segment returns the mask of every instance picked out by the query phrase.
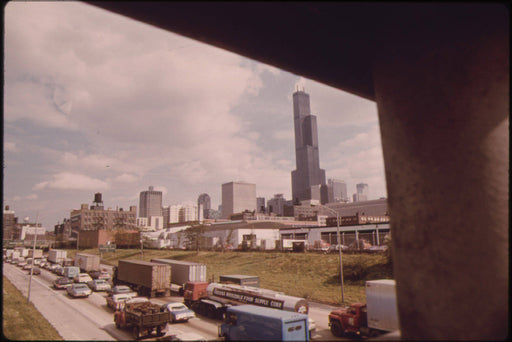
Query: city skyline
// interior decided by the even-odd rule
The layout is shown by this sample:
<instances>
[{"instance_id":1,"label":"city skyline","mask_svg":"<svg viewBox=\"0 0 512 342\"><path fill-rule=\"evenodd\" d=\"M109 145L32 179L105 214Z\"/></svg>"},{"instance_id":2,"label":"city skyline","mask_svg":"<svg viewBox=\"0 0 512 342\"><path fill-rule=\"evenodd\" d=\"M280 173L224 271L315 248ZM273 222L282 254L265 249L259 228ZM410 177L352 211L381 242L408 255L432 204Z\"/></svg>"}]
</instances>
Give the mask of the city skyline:
<instances>
[{"instance_id":1,"label":"city skyline","mask_svg":"<svg viewBox=\"0 0 512 342\"><path fill-rule=\"evenodd\" d=\"M378 119L375 103L228 52L77 2L11 2L5 7L4 120L4 206L9 205L19 218L37 219L48 229L69 216L70 211L88 203L95 192L103 193L105 208L128 207L139 203L139 193L152 185L163 194L163 204L196 203L199 194L206 193L211 197L212 208L217 208L221 201L221 184L233 181L256 183L258 197L270 199L276 194L283 194L286 199L291 199L291 172L295 166L292 93L299 84L313 99L311 111L317 115L321 167L326 170L326 178L345 179L350 196L359 182L370 184L372 198L387 197L385 185Z\"/></svg>"}]
</instances>

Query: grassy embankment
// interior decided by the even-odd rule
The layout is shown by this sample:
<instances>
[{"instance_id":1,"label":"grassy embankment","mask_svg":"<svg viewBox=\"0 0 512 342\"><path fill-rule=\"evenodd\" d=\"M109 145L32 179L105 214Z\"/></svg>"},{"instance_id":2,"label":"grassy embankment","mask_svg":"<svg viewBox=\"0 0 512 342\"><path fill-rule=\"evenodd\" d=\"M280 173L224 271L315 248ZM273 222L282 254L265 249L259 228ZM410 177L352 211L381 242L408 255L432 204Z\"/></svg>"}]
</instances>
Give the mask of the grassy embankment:
<instances>
[{"instance_id":1,"label":"grassy embankment","mask_svg":"<svg viewBox=\"0 0 512 342\"><path fill-rule=\"evenodd\" d=\"M283 292L288 295L301 297L314 301L330 304L341 304L341 296L339 254L296 253L227 252L208 252L157 250L143 250L143 260L149 261L154 258L166 258L203 263L207 265L207 278L218 281L220 275L233 274L254 275L260 277L260 287ZM392 278L392 268L383 254L343 254L344 291L345 303L366 302L364 284L366 280ZM130 249L125 250L120 249L113 253L103 253L102 258L102 263L117 265L118 259L133 259L140 260L140 250ZM79 251L84 253L99 254L97 248ZM68 257L74 257L76 250L68 250Z\"/></svg>"},{"instance_id":2,"label":"grassy embankment","mask_svg":"<svg viewBox=\"0 0 512 342\"><path fill-rule=\"evenodd\" d=\"M2 311L3 315L3 334L6 339L13 340L32 340L36 341L59 340L64 340L53 327L37 310L32 303L27 304L27 298L13 285L4 276L2 285L3 303Z\"/></svg>"}]
</instances>

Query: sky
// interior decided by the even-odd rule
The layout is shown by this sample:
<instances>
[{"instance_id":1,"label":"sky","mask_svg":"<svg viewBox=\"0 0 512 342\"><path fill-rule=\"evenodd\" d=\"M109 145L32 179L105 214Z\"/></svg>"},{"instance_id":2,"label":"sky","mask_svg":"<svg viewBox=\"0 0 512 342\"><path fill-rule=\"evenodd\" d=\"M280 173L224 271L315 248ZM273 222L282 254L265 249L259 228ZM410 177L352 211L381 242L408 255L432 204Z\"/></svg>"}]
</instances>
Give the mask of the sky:
<instances>
[{"instance_id":1,"label":"sky","mask_svg":"<svg viewBox=\"0 0 512 342\"><path fill-rule=\"evenodd\" d=\"M317 116L320 162L320 167L326 170L326 178L345 180L349 197L356 192L356 183L368 183L370 200L387 196L376 103L276 68L80 2L22 2L9 2L4 9L4 116L3 149L4 155L3 200L21 221L27 216L31 222L39 221L49 231L83 203L92 204L95 193L101 192L105 208L128 208L139 203L139 194L150 186L163 192L163 206L196 203L199 194L208 193L214 210L221 204L221 184L233 181L255 183L257 196L268 200L278 193L291 200L291 171L295 169L295 157L292 94L300 85L310 96L312 114Z\"/></svg>"}]
</instances>

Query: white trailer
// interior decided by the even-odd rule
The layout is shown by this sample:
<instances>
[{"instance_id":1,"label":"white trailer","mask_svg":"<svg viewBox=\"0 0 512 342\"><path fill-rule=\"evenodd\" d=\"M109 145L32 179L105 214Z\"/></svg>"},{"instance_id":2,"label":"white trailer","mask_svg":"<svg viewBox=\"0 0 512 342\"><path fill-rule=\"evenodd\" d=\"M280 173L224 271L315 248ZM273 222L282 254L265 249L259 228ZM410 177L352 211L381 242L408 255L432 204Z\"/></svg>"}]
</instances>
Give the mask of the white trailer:
<instances>
[{"instance_id":1,"label":"white trailer","mask_svg":"<svg viewBox=\"0 0 512 342\"><path fill-rule=\"evenodd\" d=\"M63 260L67 258L67 252L68 251L62 250L53 249L49 251L47 260L53 263L58 264L62 264Z\"/></svg>"},{"instance_id":2,"label":"white trailer","mask_svg":"<svg viewBox=\"0 0 512 342\"><path fill-rule=\"evenodd\" d=\"M383 279L379 280L366 281L367 319L368 328L384 331L394 331L399 329L398 318L398 314L396 300L396 287L395 280L389 279Z\"/></svg>"},{"instance_id":3,"label":"white trailer","mask_svg":"<svg viewBox=\"0 0 512 342\"><path fill-rule=\"evenodd\" d=\"M76 254L75 259L75 266L78 266L82 271L87 272L95 270L95 271L99 270L100 266L100 259L98 255L89 254L83 253L79 253L81 254Z\"/></svg>"}]
</instances>

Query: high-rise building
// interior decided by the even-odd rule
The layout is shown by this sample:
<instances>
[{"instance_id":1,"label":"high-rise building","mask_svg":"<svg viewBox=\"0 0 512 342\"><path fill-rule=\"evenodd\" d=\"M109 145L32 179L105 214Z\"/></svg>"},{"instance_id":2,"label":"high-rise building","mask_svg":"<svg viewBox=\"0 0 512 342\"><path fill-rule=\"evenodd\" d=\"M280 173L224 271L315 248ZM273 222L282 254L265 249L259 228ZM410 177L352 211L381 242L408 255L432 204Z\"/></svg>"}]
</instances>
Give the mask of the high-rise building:
<instances>
[{"instance_id":1,"label":"high-rise building","mask_svg":"<svg viewBox=\"0 0 512 342\"><path fill-rule=\"evenodd\" d=\"M198 207L202 205L203 211L203 217L206 219L210 218L211 206L211 200L209 195L205 193L204 193L199 196L197 201Z\"/></svg>"},{"instance_id":2,"label":"high-rise building","mask_svg":"<svg viewBox=\"0 0 512 342\"><path fill-rule=\"evenodd\" d=\"M267 202L269 210L269 214L272 213L278 216L284 216L284 205L286 201L286 200L283 195L284 194L275 194L274 197Z\"/></svg>"},{"instance_id":3,"label":"high-rise building","mask_svg":"<svg viewBox=\"0 0 512 342\"><path fill-rule=\"evenodd\" d=\"M369 196L368 185L369 184L364 183L360 183L356 185L356 192L353 196L353 201L356 202L363 201L367 201Z\"/></svg>"},{"instance_id":4,"label":"high-rise building","mask_svg":"<svg viewBox=\"0 0 512 342\"><path fill-rule=\"evenodd\" d=\"M221 217L224 219L229 219L230 214L240 213L246 210L252 211L256 209L256 186L255 184L239 182L231 182L222 184L222 212Z\"/></svg>"},{"instance_id":5,"label":"high-rise building","mask_svg":"<svg viewBox=\"0 0 512 342\"><path fill-rule=\"evenodd\" d=\"M149 186L149 190L140 192L139 211L139 217L144 217L149 218L153 216L162 216L162 191L155 191L153 186Z\"/></svg>"},{"instance_id":6,"label":"high-rise building","mask_svg":"<svg viewBox=\"0 0 512 342\"><path fill-rule=\"evenodd\" d=\"M18 232L17 234L17 222L18 218L15 215L15 211L11 210L10 209L8 205L6 205L3 214L3 240L12 240L16 239L19 234Z\"/></svg>"},{"instance_id":7,"label":"high-rise building","mask_svg":"<svg viewBox=\"0 0 512 342\"><path fill-rule=\"evenodd\" d=\"M266 212L266 208L265 199L264 197L257 197L257 208L256 212L259 213L264 213Z\"/></svg>"},{"instance_id":8,"label":"high-rise building","mask_svg":"<svg viewBox=\"0 0 512 342\"><path fill-rule=\"evenodd\" d=\"M339 202L348 202L348 198L347 187L346 183L342 180L330 179L328 181L328 203Z\"/></svg>"},{"instance_id":9,"label":"high-rise building","mask_svg":"<svg viewBox=\"0 0 512 342\"><path fill-rule=\"evenodd\" d=\"M292 171L292 198L294 202L298 202L306 200L322 200L323 203L327 200L321 198L321 188L326 186L325 177L325 170L320 169L316 115L311 115L309 94L303 91L297 90L293 95L293 105L295 136L296 170Z\"/></svg>"}]
</instances>

